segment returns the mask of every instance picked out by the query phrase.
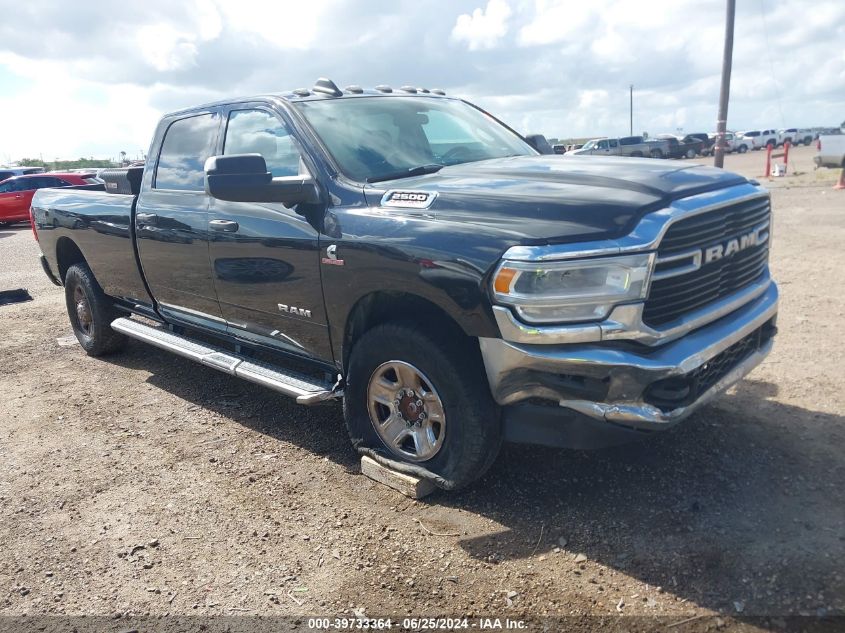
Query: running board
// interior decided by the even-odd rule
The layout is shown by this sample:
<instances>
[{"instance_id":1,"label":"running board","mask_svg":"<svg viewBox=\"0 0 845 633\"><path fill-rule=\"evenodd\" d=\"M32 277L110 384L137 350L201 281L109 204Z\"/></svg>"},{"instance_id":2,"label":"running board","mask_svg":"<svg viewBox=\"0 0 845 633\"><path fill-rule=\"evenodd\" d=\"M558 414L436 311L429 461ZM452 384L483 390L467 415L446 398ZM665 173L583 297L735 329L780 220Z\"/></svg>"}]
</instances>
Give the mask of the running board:
<instances>
[{"instance_id":1,"label":"running board","mask_svg":"<svg viewBox=\"0 0 845 633\"><path fill-rule=\"evenodd\" d=\"M265 386L294 398L298 404L311 405L342 396L343 390L335 390L332 384L302 373L285 369L278 366L248 358L223 349L176 334L162 327L155 327L127 318L118 318L111 323L112 329L125 335L139 340L231 375Z\"/></svg>"}]
</instances>

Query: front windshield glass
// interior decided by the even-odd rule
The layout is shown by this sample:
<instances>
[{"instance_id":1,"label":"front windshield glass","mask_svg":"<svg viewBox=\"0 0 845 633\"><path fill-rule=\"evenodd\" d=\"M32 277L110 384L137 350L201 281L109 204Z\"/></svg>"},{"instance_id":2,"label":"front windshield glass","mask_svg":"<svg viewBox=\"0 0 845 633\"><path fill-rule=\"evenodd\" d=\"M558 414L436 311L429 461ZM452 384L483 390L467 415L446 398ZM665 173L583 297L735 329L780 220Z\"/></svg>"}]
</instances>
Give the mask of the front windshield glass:
<instances>
[{"instance_id":1,"label":"front windshield glass","mask_svg":"<svg viewBox=\"0 0 845 633\"><path fill-rule=\"evenodd\" d=\"M581 149L586 150L592 149L597 146L596 145L596 141L592 140L591 140L586 143L586 145L585 143Z\"/></svg>"},{"instance_id":2,"label":"front windshield glass","mask_svg":"<svg viewBox=\"0 0 845 633\"><path fill-rule=\"evenodd\" d=\"M475 108L455 99L398 96L394 97L364 97L300 102L296 105L329 151L340 169L347 177L360 182L400 177L405 172L424 167L444 166L510 156L537 154L531 147L515 134Z\"/></svg>"}]
</instances>

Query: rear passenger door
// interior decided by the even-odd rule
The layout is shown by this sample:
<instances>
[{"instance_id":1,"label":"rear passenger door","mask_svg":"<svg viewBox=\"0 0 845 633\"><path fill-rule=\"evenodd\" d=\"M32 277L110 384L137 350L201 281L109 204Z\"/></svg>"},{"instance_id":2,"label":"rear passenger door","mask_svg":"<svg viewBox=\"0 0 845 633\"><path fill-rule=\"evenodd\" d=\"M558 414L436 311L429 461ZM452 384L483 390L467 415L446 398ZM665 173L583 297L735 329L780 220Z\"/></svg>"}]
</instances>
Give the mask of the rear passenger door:
<instances>
[{"instance_id":1,"label":"rear passenger door","mask_svg":"<svg viewBox=\"0 0 845 633\"><path fill-rule=\"evenodd\" d=\"M332 358L322 292L318 232L305 216L303 208L287 208L281 203L235 202L211 199L209 210L210 226L210 251L214 281L222 312L231 333L239 337L300 355L326 360ZM307 157L282 115L262 104L240 104L231 106L225 114L225 131L219 154L261 153L274 177L303 175L313 173L306 163Z\"/></svg>"},{"instance_id":2,"label":"rear passenger door","mask_svg":"<svg viewBox=\"0 0 845 633\"><path fill-rule=\"evenodd\" d=\"M204 162L213 153L219 136L220 112L214 109L164 121L155 138L164 138L159 144L159 155L149 159L156 162L151 178L146 175L136 210L135 221L138 248L142 269L162 315L174 320L225 331L225 324L215 292L209 259L208 198L204 191Z\"/></svg>"}]
</instances>

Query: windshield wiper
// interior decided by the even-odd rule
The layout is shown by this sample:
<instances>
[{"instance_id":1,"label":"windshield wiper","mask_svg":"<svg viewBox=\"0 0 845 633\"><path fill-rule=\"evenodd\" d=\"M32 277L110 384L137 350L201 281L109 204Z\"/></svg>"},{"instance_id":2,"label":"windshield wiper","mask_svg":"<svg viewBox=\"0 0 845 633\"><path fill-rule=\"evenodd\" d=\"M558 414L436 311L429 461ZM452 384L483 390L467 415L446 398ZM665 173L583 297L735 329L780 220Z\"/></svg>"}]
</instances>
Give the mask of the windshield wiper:
<instances>
[{"instance_id":1,"label":"windshield wiper","mask_svg":"<svg viewBox=\"0 0 845 633\"><path fill-rule=\"evenodd\" d=\"M367 178L365 182L372 183L410 177L427 174L436 173L445 166L441 164L428 164L409 168L395 172Z\"/></svg>"}]
</instances>

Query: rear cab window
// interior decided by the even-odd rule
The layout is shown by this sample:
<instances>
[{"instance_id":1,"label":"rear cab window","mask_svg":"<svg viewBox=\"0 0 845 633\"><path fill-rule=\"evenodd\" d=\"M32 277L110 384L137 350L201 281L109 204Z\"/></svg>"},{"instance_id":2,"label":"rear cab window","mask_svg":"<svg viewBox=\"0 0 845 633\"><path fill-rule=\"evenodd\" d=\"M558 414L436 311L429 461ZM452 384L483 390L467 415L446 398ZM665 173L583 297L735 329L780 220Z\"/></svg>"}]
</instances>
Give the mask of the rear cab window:
<instances>
[{"instance_id":1,"label":"rear cab window","mask_svg":"<svg viewBox=\"0 0 845 633\"><path fill-rule=\"evenodd\" d=\"M154 177L153 185L154 189L200 192L204 191L204 166L206 159L212 155L215 146L218 120L214 114L209 113L192 116L174 121L168 128L164 137Z\"/></svg>"}]
</instances>

